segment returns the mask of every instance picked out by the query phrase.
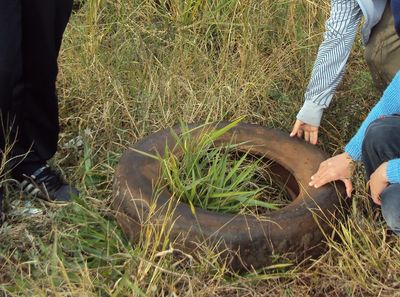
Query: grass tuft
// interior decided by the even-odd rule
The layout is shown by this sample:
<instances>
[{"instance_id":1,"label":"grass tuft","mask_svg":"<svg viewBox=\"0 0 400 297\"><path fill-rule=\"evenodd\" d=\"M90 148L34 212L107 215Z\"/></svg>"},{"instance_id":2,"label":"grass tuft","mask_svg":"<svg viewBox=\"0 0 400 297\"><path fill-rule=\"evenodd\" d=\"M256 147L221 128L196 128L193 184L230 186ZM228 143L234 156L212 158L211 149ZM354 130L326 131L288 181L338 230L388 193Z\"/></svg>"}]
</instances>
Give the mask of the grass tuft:
<instances>
[{"instance_id":1,"label":"grass tuft","mask_svg":"<svg viewBox=\"0 0 400 297\"><path fill-rule=\"evenodd\" d=\"M236 213L243 212L250 207L263 207L269 209L277 209L276 204L263 201L261 195L266 188L258 184L256 176L262 165L262 158L251 157L248 152L239 153L239 144L228 143L215 147L215 141L238 124L242 119L238 119L222 128L216 128L210 131L202 130L197 138L191 134L195 131L189 129L187 125L181 123L181 135L174 135L176 146L170 150L166 148L163 156L158 158L162 165L162 175L169 190L181 201L190 205L193 212L195 212L195 207L200 207L208 210L225 213ZM201 125L195 130L201 130L206 125ZM269 174L265 169L263 174ZM174 153L179 150L179 154Z\"/></svg>"}]
</instances>

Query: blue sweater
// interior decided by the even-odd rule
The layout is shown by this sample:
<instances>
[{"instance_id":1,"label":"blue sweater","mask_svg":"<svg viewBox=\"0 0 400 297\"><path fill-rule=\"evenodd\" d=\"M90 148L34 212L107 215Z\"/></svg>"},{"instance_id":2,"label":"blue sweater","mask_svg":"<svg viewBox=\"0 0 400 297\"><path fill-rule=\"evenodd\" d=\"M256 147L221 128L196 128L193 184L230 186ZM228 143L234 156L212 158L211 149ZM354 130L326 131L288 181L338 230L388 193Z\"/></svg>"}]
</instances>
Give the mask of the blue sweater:
<instances>
[{"instance_id":1,"label":"blue sweater","mask_svg":"<svg viewBox=\"0 0 400 297\"><path fill-rule=\"evenodd\" d=\"M360 160L361 156L361 148L367 127L374 120L382 116L390 115L396 113L400 113L400 70L385 91L379 102L375 105L366 118L357 132L347 145L346 144L345 150L353 160ZM390 183L400 183L400 159L393 159L388 162L387 171L387 178Z\"/></svg>"}]
</instances>

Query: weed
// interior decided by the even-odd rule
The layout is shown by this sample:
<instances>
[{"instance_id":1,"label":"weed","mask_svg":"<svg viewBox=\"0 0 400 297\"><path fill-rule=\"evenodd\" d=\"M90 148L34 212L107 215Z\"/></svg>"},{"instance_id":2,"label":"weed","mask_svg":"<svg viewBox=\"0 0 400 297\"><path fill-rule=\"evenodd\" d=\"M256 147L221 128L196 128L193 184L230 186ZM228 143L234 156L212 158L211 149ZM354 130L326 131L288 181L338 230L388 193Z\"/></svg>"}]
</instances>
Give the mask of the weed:
<instances>
[{"instance_id":1,"label":"weed","mask_svg":"<svg viewBox=\"0 0 400 297\"><path fill-rule=\"evenodd\" d=\"M166 147L164 155L159 159L162 165L162 175L172 193L182 201L189 204L194 212L194 206L209 210L226 213L238 213L252 206L269 208L276 208L275 204L269 203L260 199L265 188L258 185L255 179L257 171L261 167L262 159L254 157L249 162L249 152L238 153L240 144L234 144L232 138L230 143L226 143L215 147L215 143L220 137L239 123L241 118L222 128L216 128L211 131L203 130L198 137L193 136L194 130L203 129L204 125L199 126L191 130L185 124L181 123L181 135L174 135L176 146L171 151ZM179 150L179 154L174 153Z\"/></svg>"}]
</instances>

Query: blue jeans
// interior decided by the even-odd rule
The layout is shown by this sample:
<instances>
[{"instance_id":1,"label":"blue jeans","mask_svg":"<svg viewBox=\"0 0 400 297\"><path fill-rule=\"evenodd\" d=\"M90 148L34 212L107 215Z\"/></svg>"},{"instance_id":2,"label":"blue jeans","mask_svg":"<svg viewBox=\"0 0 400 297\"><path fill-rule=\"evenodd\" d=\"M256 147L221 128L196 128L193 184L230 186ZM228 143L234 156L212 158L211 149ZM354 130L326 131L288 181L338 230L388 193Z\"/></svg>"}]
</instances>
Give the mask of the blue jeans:
<instances>
[{"instance_id":1,"label":"blue jeans","mask_svg":"<svg viewBox=\"0 0 400 297\"><path fill-rule=\"evenodd\" d=\"M369 180L371 175L382 163L393 159L400 158L400 115L392 115L378 119L372 122L367 129L362 146L362 160L366 169L367 179ZM381 208L383 217L390 229L400 236L400 184L396 183L394 184L389 184L387 188L381 193Z\"/></svg>"}]
</instances>

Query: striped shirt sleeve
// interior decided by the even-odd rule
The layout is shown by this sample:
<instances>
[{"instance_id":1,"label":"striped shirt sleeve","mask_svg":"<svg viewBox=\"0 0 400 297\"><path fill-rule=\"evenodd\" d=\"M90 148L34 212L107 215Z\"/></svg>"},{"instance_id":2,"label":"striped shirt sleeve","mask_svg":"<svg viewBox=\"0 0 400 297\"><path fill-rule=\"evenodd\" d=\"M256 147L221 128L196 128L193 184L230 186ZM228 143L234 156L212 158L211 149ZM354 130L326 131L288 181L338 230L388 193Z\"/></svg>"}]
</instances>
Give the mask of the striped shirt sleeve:
<instances>
[{"instance_id":1,"label":"striped shirt sleeve","mask_svg":"<svg viewBox=\"0 0 400 297\"><path fill-rule=\"evenodd\" d=\"M330 16L325 25L324 39L319 48L318 52L309 83L305 93L305 101L296 118L308 124L319 126L323 111L329 104L338 85L342 79L347 61L357 32L358 26L362 16L362 12L356 0L331 0L331 11Z\"/></svg>"}]
</instances>

